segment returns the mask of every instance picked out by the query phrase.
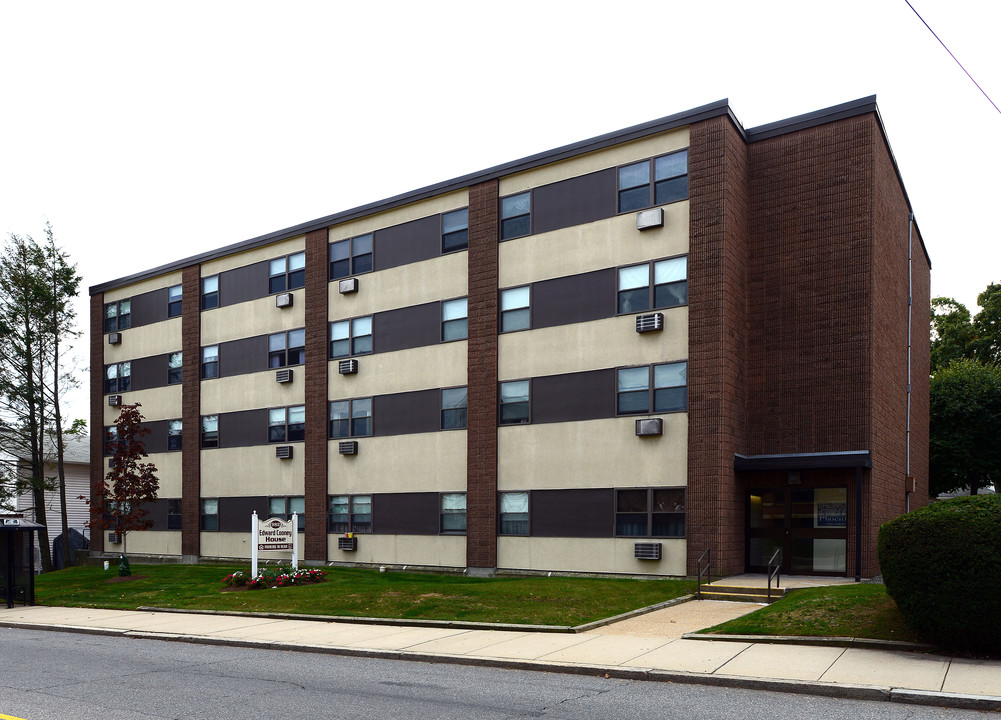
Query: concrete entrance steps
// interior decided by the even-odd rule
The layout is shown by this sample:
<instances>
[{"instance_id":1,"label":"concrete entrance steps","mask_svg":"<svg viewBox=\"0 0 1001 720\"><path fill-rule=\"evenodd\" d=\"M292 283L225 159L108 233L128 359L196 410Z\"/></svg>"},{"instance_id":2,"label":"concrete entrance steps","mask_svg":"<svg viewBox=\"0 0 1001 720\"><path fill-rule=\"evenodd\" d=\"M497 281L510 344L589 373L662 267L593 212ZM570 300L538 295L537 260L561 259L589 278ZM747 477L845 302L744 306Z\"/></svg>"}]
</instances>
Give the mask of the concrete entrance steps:
<instances>
[{"instance_id":1,"label":"concrete entrance steps","mask_svg":"<svg viewBox=\"0 0 1001 720\"><path fill-rule=\"evenodd\" d=\"M767 603L773 602L783 597L786 589L773 587L769 598L768 587L725 584L718 583L702 587L701 595L703 600L718 600L742 602Z\"/></svg>"}]
</instances>

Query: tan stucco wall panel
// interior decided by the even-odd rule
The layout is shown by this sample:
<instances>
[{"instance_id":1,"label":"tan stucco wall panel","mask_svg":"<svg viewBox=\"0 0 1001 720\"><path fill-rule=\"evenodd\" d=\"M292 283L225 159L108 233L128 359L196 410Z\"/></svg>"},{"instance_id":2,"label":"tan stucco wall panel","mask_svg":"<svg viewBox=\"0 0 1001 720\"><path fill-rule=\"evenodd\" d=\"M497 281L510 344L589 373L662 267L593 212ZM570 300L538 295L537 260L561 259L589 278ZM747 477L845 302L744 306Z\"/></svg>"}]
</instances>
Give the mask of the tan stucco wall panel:
<instances>
[{"instance_id":1,"label":"tan stucco wall panel","mask_svg":"<svg viewBox=\"0 0 1001 720\"><path fill-rule=\"evenodd\" d=\"M468 206L468 192L465 188L436 196L372 215L338 224L329 228L329 241L334 242L430 216L435 214L448 212Z\"/></svg>"},{"instance_id":2,"label":"tan stucco wall panel","mask_svg":"<svg viewBox=\"0 0 1001 720\"><path fill-rule=\"evenodd\" d=\"M687 486L688 419L686 413L672 413L658 416L664 419L664 435L659 437L643 438L635 436L635 416L578 422L500 427L498 431L498 490L663 486Z\"/></svg>"},{"instance_id":3,"label":"tan stucco wall panel","mask_svg":"<svg viewBox=\"0 0 1001 720\"><path fill-rule=\"evenodd\" d=\"M134 296L181 284L182 280L182 271L176 271L143 280L121 287L108 290L104 294L104 302L107 303L130 298Z\"/></svg>"},{"instance_id":4,"label":"tan stucco wall panel","mask_svg":"<svg viewBox=\"0 0 1001 720\"><path fill-rule=\"evenodd\" d=\"M233 376L201 381L201 414L206 415L261 408L272 408L303 405L305 394L305 366L292 366L292 383L278 383L275 379L275 370Z\"/></svg>"},{"instance_id":5,"label":"tan stucco wall panel","mask_svg":"<svg viewBox=\"0 0 1001 720\"><path fill-rule=\"evenodd\" d=\"M346 399L381 394L387 394L440 387L462 386L466 384L467 354L467 341L462 340L392 352L358 356L359 370L357 374L339 375L336 360L330 362L328 373L328 396L330 400ZM378 423L378 418L374 418L374 423Z\"/></svg>"},{"instance_id":6,"label":"tan stucco wall panel","mask_svg":"<svg viewBox=\"0 0 1001 720\"><path fill-rule=\"evenodd\" d=\"M173 318L165 321L122 330L122 342L114 345L108 344L107 335L104 336L104 363L109 364L180 351L182 346L181 318ZM166 377L166 364L164 364L164 376Z\"/></svg>"},{"instance_id":7,"label":"tan stucco wall panel","mask_svg":"<svg viewBox=\"0 0 1001 720\"><path fill-rule=\"evenodd\" d=\"M358 454L353 456L339 455L337 440L328 442L328 490L330 494L361 493L466 491L466 430L456 430L395 436L358 438Z\"/></svg>"},{"instance_id":8,"label":"tan stucco wall panel","mask_svg":"<svg viewBox=\"0 0 1001 720\"><path fill-rule=\"evenodd\" d=\"M182 494L181 471L181 451L168 452L151 454L144 460L155 465L157 469L155 473L159 482L159 488L157 494L159 498L180 498Z\"/></svg>"},{"instance_id":9,"label":"tan stucco wall panel","mask_svg":"<svg viewBox=\"0 0 1001 720\"><path fill-rule=\"evenodd\" d=\"M358 534L358 550L349 552L336 549L338 535L328 535L328 560L333 562L433 566L440 567L465 567L465 536L385 535Z\"/></svg>"},{"instance_id":10,"label":"tan stucco wall panel","mask_svg":"<svg viewBox=\"0 0 1001 720\"><path fill-rule=\"evenodd\" d=\"M304 492L304 443L292 443L293 455L291 459L276 459L274 445L206 450L201 453L201 497L208 498L242 496L301 496ZM266 428L262 428L262 437L266 432Z\"/></svg>"},{"instance_id":11,"label":"tan stucco wall panel","mask_svg":"<svg viewBox=\"0 0 1001 720\"><path fill-rule=\"evenodd\" d=\"M128 553L163 555L181 555L181 531L133 531L126 534L126 549L120 544L111 545L105 544L105 550L111 552L127 550Z\"/></svg>"},{"instance_id":12,"label":"tan stucco wall panel","mask_svg":"<svg viewBox=\"0 0 1001 720\"><path fill-rule=\"evenodd\" d=\"M686 540L680 539L609 538L605 539L579 538L550 538L501 536L497 542L498 553L497 560L499 569L576 572L587 572L686 576ZM634 557L634 546L636 542L662 542L662 559L658 561L652 560L639 560Z\"/></svg>"},{"instance_id":13,"label":"tan stucco wall panel","mask_svg":"<svg viewBox=\"0 0 1001 720\"><path fill-rule=\"evenodd\" d=\"M295 237L243 252L208 261L201 265L200 274L203 277L211 276L229 270L246 266L263 261L267 261L303 251L305 247L305 235Z\"/></svg>"},{"instance_id":14,"label":"tan stucco wall panel","mask_svg":"<svg viewBox=\"0 0 1001 720\"><path fill-rule=\"evenodd\" d=\"M252 554L252 549L250 539L251 517L247 516L246 532L233 533L227 532L200 532L200 554L205 557L215 557L239 559L249 561ZM285 565L291 563L291 551L259 552L259 561L283 561ZM304 533L299 533L297 557L300 561L304 560Z\"/></svg>"},{"instance_id":15,"label":"tan stucco wall panel","mask_svg":"<svg viewBox=\"0 0 1001 720\"><path fill-rule=\"evenodd\" d=\"M172 385L138 391L129 391L122 393L123 404L141 404L139 410L146 421L177 419L181 417L181 384ZM105 426L113 425L121 413L121 407L107 406L107 395L104 399L104 422ZM165 363L163 370L166 378L167 368Z\"/></svg>"},{"instance_id":16,"label":"tan stucco wall panel","mask_svg":"<svg viewBox=\"0 0 1001 720\"><path fill-rule=\"evenodd\" d=\"M305 327L305 289L293 290L293 305L289 308L277 308L274 295L206 311L201 313L201 344L202 346Z\"/></svg>"}]
</instances>

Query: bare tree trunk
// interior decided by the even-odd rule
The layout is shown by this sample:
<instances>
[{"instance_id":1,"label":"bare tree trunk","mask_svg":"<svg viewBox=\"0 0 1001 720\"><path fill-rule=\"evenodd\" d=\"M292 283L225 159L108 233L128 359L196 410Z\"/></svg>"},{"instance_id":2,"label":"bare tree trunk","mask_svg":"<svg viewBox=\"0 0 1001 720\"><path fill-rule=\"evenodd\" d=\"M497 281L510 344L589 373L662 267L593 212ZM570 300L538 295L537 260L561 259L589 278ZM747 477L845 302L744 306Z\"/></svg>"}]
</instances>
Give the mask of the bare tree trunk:
<instances>
[{"instance_id":1,"label":"bare tree trunk","mask_svg":"<svg viewBox=\"0 0 1001 720\"><path fill-rule=\"evenodd\" d=\"M52 397L53 413L55 428L55 442L57 465L57 476L61 515L63 554L66 566L74 564L70 551L67 501L66 494L63 435L59 388L59 358L59 344L60 324L58 314L58 305L54 303L52 317L54 330L53 337L53 368ZM53 267L53 297L57 295L55 267Z\"/></svg>"}]
</instances>

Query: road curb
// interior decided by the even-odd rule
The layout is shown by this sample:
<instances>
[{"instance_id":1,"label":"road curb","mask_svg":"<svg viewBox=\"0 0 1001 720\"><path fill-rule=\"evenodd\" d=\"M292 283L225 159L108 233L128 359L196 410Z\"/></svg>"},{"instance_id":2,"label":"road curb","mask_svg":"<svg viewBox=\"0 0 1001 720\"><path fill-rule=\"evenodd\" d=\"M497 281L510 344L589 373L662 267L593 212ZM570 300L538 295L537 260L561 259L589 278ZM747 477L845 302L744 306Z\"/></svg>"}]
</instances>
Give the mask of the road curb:
<instances>
[{"instance_id":1,"label":"road curb","mask_svg":"<svg viewBox=\"0 0 1001 720\"><path fill-rule=\"evenodd\" d=\"M932 653L943 653L943 649L935 645L900 641L847 637L783 636L761 635L708 634L694 632L682 634L682 639L692 640L770 644L799 645L827 647L861 648L883 650L895 650Z\"/></svg>"}]
</instances>

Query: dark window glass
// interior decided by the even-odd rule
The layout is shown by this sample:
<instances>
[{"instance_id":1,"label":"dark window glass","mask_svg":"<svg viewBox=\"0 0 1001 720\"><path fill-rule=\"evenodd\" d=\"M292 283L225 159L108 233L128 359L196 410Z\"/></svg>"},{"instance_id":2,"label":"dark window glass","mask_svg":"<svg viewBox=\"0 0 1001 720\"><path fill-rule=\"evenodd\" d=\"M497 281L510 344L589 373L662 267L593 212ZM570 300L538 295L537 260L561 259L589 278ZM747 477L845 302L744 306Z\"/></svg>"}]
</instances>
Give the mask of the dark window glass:
<instances>
[{"instance_id":1,"label":"dark window glass","mask_svg":"<svg viewBox=\"0 0 1001 720\"><path fill-rule=\"evenodd\" d=\"M372 434L372 398L360 398L357 399L331 402L329 412L329 435L330 439L368 436Z\"/></svg>"},{"instance_id":2,"label":"dark window glass","mask_svg":"<svg viewBox=\"0 0 1001 720\"><path fill-rule=\"evenodd\" d=\"M468 335L468 301L466 297L448 301L441 303L442 321L442 342L466 339Z\"/></svg>"},{"instance_id":3,"label":"dark window glass","mask_svg":"<svg viewBox=\"0 0 1001 720\"><path fill-rule=\"evenodd\" d=\"M501 241L527 235L531 233L531 195L529 191L517 195L501 198Z\"/></svg>"},{"instance_id":4,"label":"dark window glass","mask_svg":"<svg viewBox=\"0 0 1001 720\"><path fill-rule=\"evenodd\" d=\"M219 304L219 275L202 278L202 285L201 306L202 310L217 308Z\"/></svg>"},{"instance_id":5,"label":"dark window glass","mask_svg":"<svg viewBox=\"0 0 1001 720\"><path fill-rule=\"evenodd\" d=\"M368 495L341 495L329 497L329 533L372 533L372 497Z\"/></svg>"},{"instance_id":6,"label":"dark window glass","mask_svg":"<svg viewBox=\"0 0 1001 720\"><path fill-rule=\"evenodd\" d=\"M214 499L201 499L200 528L203 531L218 531L218 500Z\"/></svg>"},{"instance_id":7,"label":"dark window glass","mask_svg":"<svg viewBox=\"0 0 1001 720\"><path fill-rule=\"evenodd\" d=\"M168 318L176 317L182 315L182 286L180 285L169 287L168 292Z\"/></svg>"},{"instance_id":8,"label":"dark window glass","mask_svg":"<svg viewBox=\"0 0 1001 720\"><path fill-rule=\"evenodd\" d=\"M685 488L648 488L621 490L616 491L616 535L627 537L685 537Z\"/></svg>"},{"instance_id":9,"label":"dark window glass","mask_svg":"<svg viewBox=\"0 0 1001 720\"><path fill-rule=\"evenodd\" d=\"M500 494L499 511L500 515L499 532L503 535L529 535L529 492L504 492Z\"/></svg>"},{"instance_id":10,"label":"dark window glass","mask_svg":"<svg viewBox=\"0 0 1001 720\"><path fill-rule=\"evenodd\" d=\"M274 259L269 264L269 293L273 294L303 287L305 283L305 251L288 256Z\"/></svg>"},{"instance_id":11,"label":"dark window glass","mask_svg":"<svg viewBox=\"0 0 1001 720\"><path fill-rule=\"evenodd\" d=\"M178 530L182 529L182 503L181 499L168 499L167 530Z\"/></svg>"},{"instance_id":12,"label":"dark window glass","mask_svg":"<svg viewBox=\"0 0 1001 720\"><path fill-rule=\"evenodd\" d=\"M104 305L104 333L119 331L130 328L131 324L131 300L122 300Z\"/></svg>"},{"instance_id":13,"label":"dark window glass","mask_svg":"<svg viewBox=\"0 0 1001 720\"><path fill-rule=\"evenodd\" d=\"M202 417L201 433L200 444L202 448L216 448L219 446L218 423L218 416L214 415L210 415Z\"/></svg>"},{"instance_id":14,"label":"dark window glass","mask_svg":"<svg viewBox=\"0 0 1001 720\"><path fill-rule=\"evenodd\" d=\"M359 318L335 322L330 324L330 344L329 348L330 358L339 358L371 353L373 348L372 339L372 316L366 316Z\"/></svg>"},{"instance_id":15,"label":"dark window glass","mask_svg":"<svg viewBox=\"0 0 1001 720\"><path fill-rule=\"evenodd\" d=\"M618 202L619 212L626 212L685 199L688 197L687 149L668 155L620 167L618 174ZM653 167L653 182L651 182L651 163Z\"/></svg>"},{"instance_id":16,"label":"dark window glass","mask_svg":"<svg viewBox=\"0 0 1001 720\"><path fill-rule=\"evenodd\" d=\"M180 451L182 448L182 420L170 420L168 423L168 430L167 447L168 451Z\"/></svg>"},{"instance_id":17,"label":"dark window glass","mask_svg":"<svg viewBox=\"0 0 1001 720\"><path fill-rule=\"evenodd\" d=\"M168 358L168 384L176 384L182 382L182 361L183 357L181 352L171 353Z\"/></svg>"},{"instance_id":18,"label":"dark window glass","mask_svg":"<svg viewBox=\"0 0 1001 720\"><path fill-rule=\"evenodd\" d=\"M633 368L625 368L617 370L617 413L621 415L663 412L683 411L687 409L687 362L679 362Z\"/></svg>"},{"instance_id":19,"label":"dark window glass","mask_svg":"<svg viewBox=\"0 0 1001 720\"><path fill-rule=\"evenodd\" d=\"M619 268L618 273L618 313L644 312L653 309L672 307L687 304L687 257L683 256L644 264Z\"/></svg>"},{"instance_id":20,"label":"dark window glass","mask_svg":"<svg viewBox=\"0 0 1001 720\"><path fill-rule=\"evenodd\" d=\"M440 532L445 533L453 533L457 534L466 532L466 493L442 493L441 499Z\"/></svg>"},{"instance_id":21,"label":"dark window glass","mask_svg":"<svg viewBox=\"0 0 1001 720\"><path fill-rule=\"evenodd\" d=\"M120 393L130 390L131 384L131 363L128 361L120 363L114 364L106 366L105 371L104 390L106 394Z\"/></svg>"},{"instance_id":22,"label":"dark window glass","mask_svg":"<svg viewBox=\"0 0 1001 720\"><path fill-rule=\"evenodd\" d=\"M332 280L372 271L373 267L373 234L367 234L353 238L336 242L330 245L330 256L329 279Z\"/></svg>"},{"instance_id":23,"label":"dark window glass","mask_svg":"<svg viewBox=\"0 0 1001 720\"><path fill-rule=\"evenodd\" d=\"M304 497L301 496L297 497L293 496L291 497L273 497L269 499L269 518L278 518L285 521L291 521L294 513L296 515L297 529L298 532L304 532L305 528L305 506Z\"/></svg>"},{"instance_id":24,"label":"dark window glass","mask_svg":"<svg viewBox=\"0 0 1001 720\"><path fill-rule=\"evenodd\" d=\"M500 414L499 423L503 425L508 424L523 424L529 422L530 414L529 400L530 396L530 384L528 380L520 381L504 382L500 384Z\"/></svg>"},{"instance_id":25,"label":"dark window glass","mask_svg":"<svg viewBox=\"0 0 1001 720\"><path fill-rule=\"evenodd\" d=\"M202 371L201 375L202 379L211 379L219 377L219 365L218 346L209 346L202 349Z\"/></svg>"},{"instance_id":26,"label":"dark window glass","mask_svg":"<svg viewBox=\"0 0 1001 720\"><path fill-rule=\"evenodd\" d=\"M466 249L468 245L468 208L446 213L442 217L442 252L446 253Z\"/></svg>"},{"instance_id":27,"label":"dark window glass","mask_svg":"<svg viewBox=\"0 0 1001 720\"><path fill-rule=\"evenodd\" d=\"M467 427L467 387L442 389L441 394L441 429L459 429Z\"/></svg>"},{"instance_id":28,"label":"dark window glass","mask_svg":"<svg viewBox=\"0 0 1001 720\"><path fill-rule=\"evenodd\" d=\"M501 318L501 332L508 332L529 329L531 324L530 309L530 286L502 290L500 298Z\"/></svg>"}]
</instances>

